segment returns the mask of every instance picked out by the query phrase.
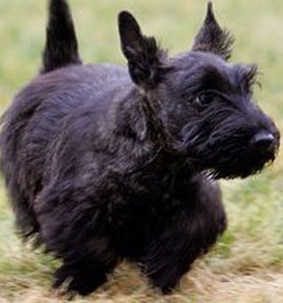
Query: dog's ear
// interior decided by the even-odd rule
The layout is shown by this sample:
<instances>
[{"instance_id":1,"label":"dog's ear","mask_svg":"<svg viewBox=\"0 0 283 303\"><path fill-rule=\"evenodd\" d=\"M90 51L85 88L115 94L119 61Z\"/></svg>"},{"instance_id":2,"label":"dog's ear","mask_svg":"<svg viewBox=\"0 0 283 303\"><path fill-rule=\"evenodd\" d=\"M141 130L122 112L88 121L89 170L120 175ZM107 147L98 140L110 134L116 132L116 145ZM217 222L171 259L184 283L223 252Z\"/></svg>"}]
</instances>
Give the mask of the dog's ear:
<instances>
[{"instance_id":1,"label":"dog's ear","mask_svg":"<svg viewBox=\"0 0 283 303\"><path fill-rule=\"evenodd\" d=\"M128 12L122 11L118 17L118 21L120 38L122 51L128 62L129 72L133 81L138 85L147 88L153 88L160 82L160 73L162 68L161 59L163 51L158 48L155 37L148 37L142 34L142 32L135 18Z\"/></svg>"},{"instance_id":2,"label":"dog's ear","mask_svg":"<svg viewBox=\"0 0 283 303\"><path fill-rule=\"evenodd\" d=\"M231 57L232 51L232 47L234 39L230 32L220 27L215 18L212 7L212 2L208 2L206 18L205 17L204 23L197 35L196 35L192 49L194 51L200 51L211 52L222 57L227 60Z\"/></svg>"}]
</instances>

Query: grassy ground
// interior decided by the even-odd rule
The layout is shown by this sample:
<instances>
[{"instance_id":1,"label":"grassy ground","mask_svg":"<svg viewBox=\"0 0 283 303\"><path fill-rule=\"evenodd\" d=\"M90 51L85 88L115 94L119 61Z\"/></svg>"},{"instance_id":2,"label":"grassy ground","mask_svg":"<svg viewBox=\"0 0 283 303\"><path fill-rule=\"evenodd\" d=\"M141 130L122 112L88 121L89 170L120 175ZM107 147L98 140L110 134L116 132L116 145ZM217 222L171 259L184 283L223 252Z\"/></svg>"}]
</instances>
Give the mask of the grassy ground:
<instances>
[{"instance_id":1,"label":"grassy ground","mask_svg":"<svg viewBox=\"0 0 283 303\"><path fill-rule=\"evenodd\" d=\"M122 303L149 302L193 303L197 302L226 303L282 303L283 293L283 199L282 194L283 172L283 158L280 154L273 166L261 174L244 181L229 181L222 182L224 197L229 219L229 229L212 252L196 263L193 269L183 280L180 288L170 296L163 297L149 287L132 264L123 264L118 268L108 284L88 298L76 298L74 302ZM201 23L204 13L205 1L187 0L124 1L120 0L97 1L93 0L72 0L71 3L76 21L82 55L87 62L109 61L124 63L119 48L116 21L117 12L122 9L128 9L136 15L146 32L157 36L162 44L174 53L189 48L194 34ZM279 0L228 0L215 0L215 8L221 22L232 30L237 38L235 46L234 61L256 62L260 65L262 88L256 92L260 104L275 120L283 131L283 77L282 66L283 44L283 2ZM7 107L14 93L36 73L39 67L41 50L44 40L44 29L46 17L46 1L26 0L0 0L0 55L0 112ZM56 264L39 251L34 252L22 245L15 235L13 227L13 217L8 205L3 185L0 183L0 303L35 303L64 302L64 298L57 297L50 289L51 273Z\"/></svg>"}]
</instances>

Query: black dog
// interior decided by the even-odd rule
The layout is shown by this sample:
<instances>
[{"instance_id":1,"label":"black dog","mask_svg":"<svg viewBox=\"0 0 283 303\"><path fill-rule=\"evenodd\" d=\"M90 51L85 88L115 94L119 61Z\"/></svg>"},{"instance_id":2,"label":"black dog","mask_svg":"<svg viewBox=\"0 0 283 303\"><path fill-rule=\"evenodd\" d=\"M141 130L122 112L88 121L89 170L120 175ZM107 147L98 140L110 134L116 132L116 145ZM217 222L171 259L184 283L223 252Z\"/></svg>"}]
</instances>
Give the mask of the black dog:
<instances>
[{"instance_id":1,"label":"black dog","mask_svg":"<svg viewBox=\"0 0 283 303\"><path fill-rule=\"evenodd\" d=\"M54 287L59 287L67 281L67 291L87 295L107 280L107 276L123 258L138 262L152 284L166 293L175 287L197 257L208 251L226 227L226 219L219 188L213 178L243 178L260 171L268 163L274 160L279 144L279 133L271 119L264 114L252 100L252 88L256 80L257 68L253 65L228 64L233 40L227 31L222 30L216 21L209 2L205 22L196 37L191 51L171 58L157 44L154 38L143 35L135 19L127 11L119 14L119 28L122 50L128 62L128 69L113 65L82 65L79 55L75 32L67 3L63 0L51 0L49 24L41 74L20 92L2 119L1 147L2 169L16 216L18 229L24 239L35 239L57 258L63 261L56 273Z\"/></svg>"}]
</instances>

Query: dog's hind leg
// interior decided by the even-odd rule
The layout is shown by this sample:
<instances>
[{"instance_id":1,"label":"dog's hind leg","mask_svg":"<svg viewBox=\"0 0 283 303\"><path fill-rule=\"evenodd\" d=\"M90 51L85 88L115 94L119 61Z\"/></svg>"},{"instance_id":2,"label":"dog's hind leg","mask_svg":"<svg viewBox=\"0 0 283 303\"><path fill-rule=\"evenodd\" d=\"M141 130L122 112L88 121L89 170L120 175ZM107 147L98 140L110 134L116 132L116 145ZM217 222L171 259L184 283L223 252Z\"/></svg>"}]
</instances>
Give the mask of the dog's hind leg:
<instances>
[{"instance_id":1,"label":"dog's hind leg","mask_svg":"<svg viewBox=\"0 0 283 303\"><path fill-rule=\"evenodd\" d=\"M179 209L171 213L170 217L164 224L164 229L152 240L148 250L141 262L145 273L149 278L154 286L160 288L163 293L167 293L177 286L182 276L189 270L191 265L197 257L207 252L210 247L215 243L217 236L225 230L226 226L226 217L221 198L219 187L215 184L201 177L195 184L195 192L190 194L180 205Z\"/></svg>"},{"instance_id":2,"label":"dog's hind leg","mask_svg":"<svg viewBox=\"0 0 283 303\"><path fill-rule=\"evenodd\" d=\"M51 253L58 259L62 260L63 264L55 273L54 287L66 289L68 294L77 293L83 295L89 294L102 284L107 281L107 274L112 272L119 260L118 256L114 248L110 237L107 231L107 220L105 220L105 213L104 204L100 207L93 202L94 198L83 196L82 191L76 193L63 190L64 185L57 183L45 188L36 202L35 209L40 229L39 232L41 241L44 245L47 251Z\"/></svg>"},{"instance_id":3,"label":"dog's hind leg","mask_svg":"<svg viewBox=\"0 0 283 303\"><path fill-rule=\"evenodd\" d=\"M71 295L77 293L84 296L89 294L95 290L107 281L107 274L111 273L117 264L118 260L113 254L105 251L102 256L94 255L90 256L86 256L76 261L72 260L65 260L60 268L56 270L53 286L55 288L60 288L66 281L66 293Z\"/></svg>"}]
</instances>

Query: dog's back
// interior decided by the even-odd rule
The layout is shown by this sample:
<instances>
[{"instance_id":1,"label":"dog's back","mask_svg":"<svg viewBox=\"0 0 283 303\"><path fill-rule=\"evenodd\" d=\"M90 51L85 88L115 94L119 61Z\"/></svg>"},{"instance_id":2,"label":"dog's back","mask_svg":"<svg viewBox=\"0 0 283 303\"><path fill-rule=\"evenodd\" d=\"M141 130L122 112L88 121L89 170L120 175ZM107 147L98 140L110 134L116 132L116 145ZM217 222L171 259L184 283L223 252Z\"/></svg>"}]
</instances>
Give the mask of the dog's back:
<instances>
[{"instance_id":1,"label":"dog's back","mask_svg":"<svg viewBox=\"0 0 283 303\"><path fill-rule=\"evenodd\" d=\"M107 113L111 104L109 96L112 94L123 98L121 94L126 94L133 87L125 67L110 65L82 65L78 51L76 36L69 9L65 1L51 0L50 4L46 43L43 55L43 64L39 76L16 95L12 105L2 118L2 129L0 141L1 149L1 167L11 198L11 202L16 214L16 222L19 231L24 237L28 237L38 231L36 219L33 213L32 206L42 186L43 175L48 173L48 167L44 166L47 158L55 147L55 139L60 136L61 127L68 119L72 119L76 113L83 111L92 117L90 122L95 124L94 129L98 122L107 124ZM83 123L78 121L76 128L84 128Z\"/></svg>"}]
</instances>

